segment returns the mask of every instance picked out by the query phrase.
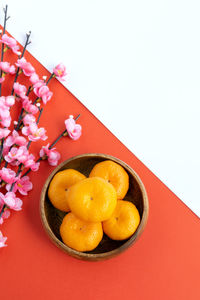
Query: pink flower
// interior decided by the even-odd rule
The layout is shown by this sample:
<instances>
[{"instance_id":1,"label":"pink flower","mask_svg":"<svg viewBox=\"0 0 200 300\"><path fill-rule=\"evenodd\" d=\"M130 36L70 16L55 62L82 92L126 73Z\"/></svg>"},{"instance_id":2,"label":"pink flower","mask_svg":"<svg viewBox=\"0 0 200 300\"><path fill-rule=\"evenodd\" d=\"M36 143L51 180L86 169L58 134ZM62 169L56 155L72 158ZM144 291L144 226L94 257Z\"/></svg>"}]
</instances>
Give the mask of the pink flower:
<instances>
[{"instance_id":1,"label":"pink flower","mask_svg":"<svg viewBox=\"0 0 200 300\"><path fill-rule=\"evenodd\" d=\"M30 76L35 73L35 70L33 66L28 62L27 62L25 58L24 57L19 59L18 58L16 65L17 66L22 69L24 73L26 76Z\"/></svg>"},{"instance_id":2,"label":"pink flower","mask_svg":"<svg viewBox=\"0 0 200 300\"><path fill-rule=\"evenodd\" d=\"M33 115L38 113L38 111L39 111L37 106L33 105L31 101L27 99L24 99L22 103L22 106L27 113L33 114Z\"/></svg>"},{"instance_id":3,"label":"pink flower","mask_svg":"<svg viewBox=\"0 0 200 300\"><path fill-rule=\"evenodd\" d=\"M8 117L9 115L9 108L6 104L5 102L6 102L5 98L7 98L3 96L1 97L0 98L0 110L1 116L3 112L4 113L4 117ZM5 114L6 112L6 116Z\"/></svg>"},{"instance_id":4,"label":"pink flower","mask_svg":"<svg viewBox=\"0 0 200 300\"><path fill-rule=\"evenodd\" d=\"M4 156L4 158L7 162L12 164L13 165L19 165L21 163L25 163L26 159L27 160L29 153L26 147L24 146L20 146L22 147L12 147L8 154Z\"/></svg>"},{"instance_id":5,"label":"pink flower","mask_svg":"<svg viewBox=\"0 0 200 300\"><path fill-rule=\"evenodd\" d=\"M49 101L50 101L51 98L53 94L54 93L50 92L48 86L42 81L38 81L38 82L34 84L33 89L33 90L37 97L41 98L44 104L45 104Z\"/></svg>"},{"instance_id":6,"label":"pink flower","mask_svg":"<svg viewBox=\"0 0 200 300\"><path fill-rule=\"evenodd\" d=\"M0 225L2 225L5 219L9 218L10 214L10 212L7 208L3 213L0 219Z\"/></svg>"},{"instance_id":7,"label":"pink flower","mask_svg":"<svg viewBox=\"0 0 200 300\"><path fill-rule=\"evenodd\" d=\"M56 76L57 77L62 81L66 80L63 78L67 75L66 71L66 67L61 63L57 65L53 70L53 72Z\"/></svg>"},{"instance_id":8,"label":"pink flower","mask_svg":"<svg viewBox=\"0 0 200 300\"><path fill-rule=\"evenodd\" d=\"M10 65L10 63L8 62L0 62L0 68L3 72L11 74L14 74L16 70L15 71L15 67L14 65Z\"/></svg>"},{"instance_id":9,"label":"pink flower","mask_svg":"<svg viewBox=\"0 0 200 300\"><path fill-rule=\"evenodd\" d=\"M82 128L80 124L76 124L76 123L72 115L71 114L67 120L65 120L66 131L67 129L68 135L74 140L78 140L82 133Z\"/></svg>"},{"instance_id":10,"label":"pink flower","mask_svg":"<svg viewBox=\"0 0 200 300\"><path fill-rule=\"evenodd\" d=\"M7 239L7 237L3 237L1 230L0 233L0 248L6 247L7 245L5 243Z\"/></svg>"},{"instance_id":11,"label":"pink flower","mask_svg":"<svg viewBox=\"0 0 200 300\"><path fill-rule=\"evenodd\" d=\"M1 120L1 125L5 127L9 127L11 123L11 117L10 116L7 118L5 118Z\"/></svg>"},{"instance_id":12,"label":"pink flower","mask_svg":"<svg viewBox=\"0 0 200 300\"><path fill-rule=\"evenodd\" d=\"M7 219L10 215L10 211L7 209L6 208L2 215L0 219L0 225L2 225L4 221L4 219ZM0 211L2 211L4 204L4 197L0 197ZM2 195L4 196L3 193Z\"/></svg>"},{"instance_id":13,"label":"pink flower","mask_svg":"<svg viewBox=\"0 0 200 300\"><path fill-rule=\"evenodd\" d=\"M46 133L46 130L45 129L41 127L42 128L38 128L37 124L36 123L32 123L28 126L24 126L22 129L22 133L27 136L30 141L36 141L40 139L45 140L47 139L47 137L45 133Z\"/></svg>"},{"instance_id":14,"label":"pink flower","mask_svg":"<svg viewBox=\"0 0 200 300\"><path fill-rule=\"evenodd\" d=\"M31 114L26 114L24 118L23 119L23 124L26 125L24 126L29 125L36 122L36 118Z\"/></svg>"},{"instance_id":15,"label":"pink flower","mask_svg":"<svg viewBox=\"0 0 200 300\"><path fill-rule=\"evenodd\" d=\"M1 98L0 105L0 122L3 127L9 127L11 123L11 120L9 108L5 105L5 102L4 104Z\"/></svg>"},{"instance_id":16,"label":"pink flower","mask_svg":"<svg viewBox=\"0 0 200 300\"><path fill-rule=\"evenodd\" d=\"M15 103L15 97L13 96L6 96L8 97L3 97L5 98L4 101L5 105L8 107L10 107L14 105Z\"/></svg>"},{"instance_id":17,"label":"pink flower","mask_svg":"<svg viewBox=\"0 0 200 300\"><path fill-rule=\"evenodd\" d=\"M3 167L0 171L0 176L1 180L2 180L7 183L10 184L11 184L16 181L16 175L15 171L11 170L13 169Z\"/></svg>"},{"instance_id":18,"label":"pink flower","mask_svg":"<svg viewBox=\"0 0 200 300\"><path fill-rule=\"evenodd\" d=\"M8 136L10 132L11 131L6 128L0 128L0 139L4 138Z\"/></svg>"},{"instance_id":19,"label":"pink flower","mask_svg":"<svg viewBox=\"0 0 200 300\"><path fill-rule=\"evenodd\" d=\"M19 177L18 177L13 189L14 194L17 191L23 195L27 195L27 193L31 190L32 190L33 185L32 184L30 180L29 181L29 176L25 176L21 178ZM9 191L11 188L11 184L7 184L6 187L7 190Z\"/></svg>"},{"instance_id":20,"label":"pink flower","mask_svg":"<svg viewBox=\"0 0 200 300\"><path fill-rule=\"evenodd\" d=\"M15 97L13 96L6 96L8 97L1 96L0 99L0 107L2 107L4 109L8 109L15 104Z\"/></svg>"},{"instance_id":21,"label":"pink flower","mask_svg":"<svg viewBox=\"0 0 200 300\"><path fill-rule=\"evenodd\" d=\"M55 148L49 149L49 144L45 145L47 146L43 146L39 153L40 157L44 157L47 156L48 161L51 166L56 166L58 163L59 158L60 160L60 153L55 150Z\"/></svg>"},{"instance_id":22,"label":"pink flower","mask_svg":"<svg viewBox=\"0 0 200 300\"><path fill-rule=\"evenodd\" d=\"M27 144L27 140L22 136L20 136L18 132L15 130L13 130L12 135L7 137L7 139L6 139L4 144L6 145L4 146L10 147L15 144L16 145L21 146L25 146Z\"/></svg>"},{"instance_id":23,"label":"pink flower","mask_svg":"<svg viewBox=\"0 0 200 300\"><path fill-rule=\"evenodd\" d=\"M36 73L34 73L29 77L29 81L30 80L32 84L36 84L39 80L40 82L39 77Z\"/></svg>"},{"instance_id":24,"label":"pink flower","mask_svg":"<svg viewBox=\"0 0 200 300\"><path fill-rule=\"evenodd\" d=\"M35 156L32 154L30 154L27 158L27 159L24 164L26 168L29 168L33 171L38 171L40 164L39 162L35 162Z\"/></svg>"},{"instance_id":25,"label":"pink flower","mask_svg":"<svg viewBox=\"0 0 200 300\"><path fill-rule=\"evenodd\" d=\"M4 82L5 81L5 77L2 77L0 79L0 84ZM1 75L3 76L3 74Z\"/></svg>"},{"instance_id":26,"label":"pink flower","mask_svg":"<svg viewBox=\"0 0 200 300\"><path fill-rule=\"evenodd\" d=\"M26 93L27 89L26 86L22 85L17 82L15 82L13 86L15 94L19 96L20 98L25 99L26 97Z\"/></svg>"},{"instance_id":27,"label":"pink flower","mask_svg":"<svg viewBox=\"0 0 200 300\"><path fill-rule=\"evenodd\" d=\"M21 210L21 208L23 203L21 199L16 197L15 193L13 192L8 192L4 195L5 194L0 193L0 198L2 202L3 199L3 201L9 208L17 211Z\"/></svg>"},{"instance_id":28,"label":"pink flower","mask_svg":"<svg viewBox=\"0 0 200 300\"><path fill-rule=\"evenodd\" d=\"M10 147L5 145L5 143L4 141L3 148L3 157L8 154Z\"/></svg>"},{"instance_id":29,"label":"pink flower","mask_svg":"<svg viewBox=\"0 0 200 300\"><path fill-rule=\"evenodd\" d=\"M0 105L0 121L1 121L5 118L6 118L10 117L10 113L9 108L4 105Z\"/></svg>"},{"instance_id":30,"label":"pink flower","mask_svg":"<svg viewBox=\"0 0 200 300\"><path fill-rule=\"evenodd\" d=\"M19 46L18 46L16 41L15 39L10 37L7 34L3 34L2 36L2 40L1 38L0 43L3 43L7 45L13 52L14 53L18 55L22 54L21 53L19 50Z\"/></svg>"}]
</instances>

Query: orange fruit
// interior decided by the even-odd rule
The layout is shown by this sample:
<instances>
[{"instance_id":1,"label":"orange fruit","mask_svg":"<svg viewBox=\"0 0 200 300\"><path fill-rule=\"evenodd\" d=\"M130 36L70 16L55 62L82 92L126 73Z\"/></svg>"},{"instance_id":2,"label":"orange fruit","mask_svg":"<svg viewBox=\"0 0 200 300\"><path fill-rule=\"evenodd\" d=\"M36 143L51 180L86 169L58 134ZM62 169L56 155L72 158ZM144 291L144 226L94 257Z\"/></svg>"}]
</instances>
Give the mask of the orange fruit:
<instances>
[{"instance_id":1,"label":"orange fruit","mask_svg":"<svg viewBox=\"0 0 200 300\"><path fill-rule=\"evenodd\" d=\"M102 239L103 235L102 225L100 222L94 223L90 223L83 221L78 218L72 213L68 213L64 218L60 228L60 234L64 243L68 246L78 251L90 251L96 248Z\"/></svg>"},{"instance_id":2,"label":"orange fruit","mask_svg":"<svg viewBox=\"0 0 200 300\"><path fill-rule=\"evenodd\" d=\"M57 173L53 178L50 184L48 191L48 196L53 206L62 211L68 212L69 211L69 207L67 203L66 197L66 193L69 187L70 187L76 183L86 178L84 175L77 171L72 169L67 169Z\"/></svg>"},{"instance_id":3,"label":"orange fruit","mask_svg":"<svg viewBox=\"0 0 200 300\"><path fill-rule=\"evenodd\" d=\"M108 160L106 160L95 165L90 174L89 177L100 177L106 180L112 184L115 188L117 193L117 199L123 199L125 196L128 190L129 186L129 177L127 173L122 166L112 161Z\"/></svg>"},{"instance_id":4,"label":"orange fruit","mask_svg":"<svg viewBox=\"0 0 200 300\"><path fill-rule=\"evenodd\" d=\"M118 199L116 208L111 218L103 222L103 229L107 236L108 235L111 239L116 240L123 240L129 238L136 230L140 222L140 216L138 211L135 205L132 203L128 201L123 200L119 200Z\"/></svg>"},{"instance_id":5,"label":"orange fruit","mask_svg":"<svg viewBox=\"0 0 200 300\"><path fill-rule=\"evenodd\" d=\"M109 218L110 218L116 206L117 201L117 197L116 192L113 186L102 178L92 177L94 178L88 178L81 181L77 183L70 188L67 193L67 201L72 212L79 218L89 222L100 222Z\"/></svg>"}]
</instances>

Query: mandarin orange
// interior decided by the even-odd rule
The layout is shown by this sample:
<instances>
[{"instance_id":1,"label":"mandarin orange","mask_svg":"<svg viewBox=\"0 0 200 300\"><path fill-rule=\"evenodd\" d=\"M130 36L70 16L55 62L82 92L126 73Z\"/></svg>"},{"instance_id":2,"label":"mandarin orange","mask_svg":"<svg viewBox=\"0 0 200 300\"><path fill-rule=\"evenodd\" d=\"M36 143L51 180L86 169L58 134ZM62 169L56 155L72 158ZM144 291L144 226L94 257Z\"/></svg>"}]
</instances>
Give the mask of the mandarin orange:
<instances>
[{"instance_id":1,"label":"mandarin orange","mask_svg":"<svg viewBox=\"0 0 200 300\"><path fill-rule=\"evenodd\" d=\"M72 169L67 169L57 173L53 178L50 184L48 191L48 196L53 206L62 211L68 212L69 211L69 207L67 203L66 197L66 193L69 188L70 187L76 183L86 178L84 175L77 171Z\"/></svg>"},{"instance_id":2,"label":"mandarin orange","mask_svg":"<svg viewBox=\"0 0 200 300\"><path fill-rule=\"evenodd\" d=\"M129 177L127 173L122 166L110 160L106 160L95 165L90 174L89 177L100 177L106 180L112 184L115 188L117 193L117 198L122 200L125 196L128 190L129 186Z\"/></svg>"},{"instance_id":3,"label":"mandarin orange","mask_svg":"<svg viewBox=\"0 0 200 300\"><path fill-rule=\"evenodd\" d=\"M81 220L74 215L74 214L70 212L64 218L60 228L60 234L63 241L66 245L78 251L90 251L96 248L102 239L103 235L102 225L101 222L94 223L88 222Z\"/></svg>"},{"instance_id":4,"label":"mandarin orange","mask_svg":"<svg viewBox=\"0 0 200 300\"><path fill-rule=\"evenodd\" d=\"M92 177L94 178L88 178L81 181L72 186L68 191L66 195L67 201L72 212L78 217L86 221L93 222L100 222L110 218L116 206L117 200L117 195L115 190L113 186L102 178Z\"/></svg>"},{"instance_id":5,"label":"mandarin orange","mask_svg":"<svg viewBox=\"0 0 200 300\"><path fill-rule=\"evenodd\" d=\"M128 201L123 200L119 200L118 199L116 208L111 218L103 222L103 229L107 236L108 235L111 239L116 240L123 240L129 238L136 230L140 222L140 216L138 211L135 205L132 203Z\"/></svg>"}]
</instances>

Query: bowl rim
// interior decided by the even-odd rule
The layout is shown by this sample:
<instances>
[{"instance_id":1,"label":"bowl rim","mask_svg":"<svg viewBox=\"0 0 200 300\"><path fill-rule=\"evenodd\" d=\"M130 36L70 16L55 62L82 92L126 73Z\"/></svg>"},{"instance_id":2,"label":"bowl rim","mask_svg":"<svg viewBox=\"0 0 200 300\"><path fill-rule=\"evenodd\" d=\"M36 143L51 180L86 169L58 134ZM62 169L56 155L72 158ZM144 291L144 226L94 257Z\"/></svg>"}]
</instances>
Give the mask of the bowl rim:
<instances>
[{"instance_id":1,"label":"bowl rim","mask_svg":"<svg viewBox=\"0 0 200 300\"><path fill-rule=\"evenodd\" d=\"M74 156L60 163L50 174L44 184L41 192L40 199L40 203L39 208L41 221L44 229L49 237L55 245L69 255L79 259L86 260L96 261L113 257L119 254L130 247L141 235L144 230L145 226L146 226L149 213L149 205L147 193L143 183L137 173L128 165L125 162L118 158L108 154L98 153L86 153ZM47 189L51 180L56 173L63 167L68 163L76 159L84 157L96 157L100 157L111 160L119 164L129 171L134 178L137 182L141 191L143 200L143 211L140 223L137 229L133 235L123 244L117 248L107 252L99 253L92 253L80 252L71 248L58 239L52 230L47 220L44 207Z\"/></svg>"}]
</instances>

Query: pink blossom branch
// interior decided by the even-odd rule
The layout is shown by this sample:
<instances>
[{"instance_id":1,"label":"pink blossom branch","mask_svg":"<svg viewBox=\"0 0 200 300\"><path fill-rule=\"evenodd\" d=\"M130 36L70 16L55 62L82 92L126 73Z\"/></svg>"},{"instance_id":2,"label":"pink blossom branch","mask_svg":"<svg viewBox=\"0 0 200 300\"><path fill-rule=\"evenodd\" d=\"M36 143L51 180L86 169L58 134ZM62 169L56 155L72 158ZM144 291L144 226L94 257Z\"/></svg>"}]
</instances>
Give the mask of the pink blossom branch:
<instances>
[{"instance_id":1,"label":"pink blossom branch","mask_svg":"<svg viewBox=\"0 0 200 300\"><path fill-rule=\"evenodd\" d=\"M26 32L26 41L24 47L23 46L23 51L21 55L20 59L24 56L27 46L32 42L30 41L29 41L31 33L31 32L30 30L27 34ZM18 67L16 73L15 78L13 84L13 86L11 94L12 96L14 92L14 84L17 80L18 77L20 73L20 67Z\"/></svg>"},{"instance_id":2,"label":"pink blossom branch","mask_svg":"<svg viewBox=\"0 0 200 300\"><path fill-rule=\"evenodd\" d=\"M8 5L6 5L4 9L3 7L4 13L4 23L3 30L3 34L5 34L6 26L6 24L7 20L11 17L7 17L7 15ZM3 61L4 51L4 43L2 43L1 52L1 62ZM0 97L1 95L1 89L2 83L0 83ZM0 73L0 78L2 78L2 69Z\"/></svg>"},{"instance_id":3,"label":"pink blossom branch","mask_svg":"<svg viewBox=\"0 0 200 300\"><path fill-rule=\"evenodd\" d=\"M61 138L67 136L68 134L67 129L65 129L56 139L55 141L51 143L48 149L49 149L49 150L53 148ZM16 176L17 177L23 170L22 171L23 164L20 164L18 168L18 170ZM0 213L0 219L4 211L7 207L7 206L5 203ZM26 176L32 171L30 167L22 176L22 177ZM38 162L46 160L46 157L41 157L37 159L36 163L38 163ZM14 186L17 183L15 182L14 182L11 187L10 192L13 190ZM80 116L80 113L75 119L76 122Z\"/></svg>"},{"instance_id":4,"label":"pink blossom branch","mask_svg":"<svg viewBox=\"0 0 200 300\"><path fill-rule=\"evenodd\" d=\"M50 76L46 83L47 86L48 84L51 80L51 79L55 77L54 71Z\"/></svg>"},{"instance_id":5,"label":"pink blossom branch","mask_svg":"<svg viewBox=\"0 0 200 300\"><path fill-rule=\"evenodd\" d=\"M55 141L51 143L48 149L49 149L49 150L53 148L61 138L68 135L68 133L66 129L56 138L56 140ZM27 175L31 172L31 171L30 167L22 176L23 177ZM35 162L37 163L44 160L45 159L41 157ZM76 122L80 116L80 113L75 119Z\"/></svg>"},{"instance_id":6,"label":"pink blossom branch","mask_svg":"<svg viewBox=\"0 0 200 300\"><path fill-rule=\"evenodd\" d=\"M19 131L21 125L21 121L23 116L24 110L24 108L22 108L20 113L19 116L17 124L15 128L16 131ZM28 96L31 90L31 86L30 85L26 94L26 96Z\"/></svg>"},{"instance_id":7,"label":"pink blossom branch","mask_svg":"<svg viewBox=\"0 0 200 300\"><path fill-rule=\"evenodd\" d=\"M18 168L16 175L16 177L22 172L23 164L21 163ZM7 206L5 203L0 213L0 220L1 218L1 217L4 211L7 207ZM38 124L41 116L41 114L43 110L42 108L40 111L40 113L37 120L37 124ZM11 186L10 191L11 193L16 183L15 181ZM30 140L27 146L27 149L29 149L31 142ZM6 162L5 167L7 167L8 163L9 162Z\"/></svg>"},{"instance_id":8,"label":"pink blossom branch","mask_svg":"<svg viewBox=\"0 0 200 300\"><path fill-rule=\"evenodd\" d=\"M55 77L55 75L56 74L52 73L46 83L47 86L48 84L51 80L51 79ZM41 98L39 97L38 97L34 100L33 104L35 104L37 102L39 102L37 101Z\"/></svg>"},{"instance_id":9,"label":"pink blossom branch","mask_svg":"<svg viewBox=\"0 0 200 300\"><path fill-rule=\"evenodd\" d=\"M38 110L40 110L40 111L36 124L40 123L39 122L44 108ZM33 141L29 141L27 147L27 149L29 149L32 142Z\"/></svg>"},{"instance_id":10,"label":"pink blossom branch","mask_svg":"<svg viewBox=\"0 0 200 300\"><path fill-rule=\"evenodd\" d=\"M24 110L23 107L20 113L19 120L18 118L18 123L15 129L17 131L19 130L22 124L22 120L21 122L23 115ZM47 86L51 80L51 79L55 77L55 75L56 74L52 73L46 83ZM34 101L33 104L36 104L37 102L40 98L41 97L37 97ZM27 92L27 96L28 96L31 90L31 88L30 86Z\"/></svg>"},{"instance_id":11,"label":"pink blossom branch","mask_svg":"<svg viewBox=\"0 0 200 300\"><path fill-rule=\"evenodd\" d=\"M15 130L18 131L19 131L20 128L23 124L22 120L24 109L22 108L19 116L17 124ZM0 146L0 164L1 162L3 151L3 146L4 140L3 138ZM51 79L55 77L55 75L56 74L52 73L46 83L47 86L51 80ZM31 90L31 87L29 87L27 92L26 95L28 96ZM39 118L38 123L40 119L43 111L43 108L40 112ZM37 97L33 103L34 105L39 99L39 97ZM6 167L7 167L8 163L6 161L5 166ZM9 150L9 151L11 150L13 146L11 146ZM29 146L30 148L30 145Z\"/></svg>"},{"instance_id":12,"label":"pink blossom branch","mask_svg":"<svg viewBox=\"0 0 200 300\"><path fill-rule=\"evenodd\" d=\"M0 213L0 220L2 216L2 215L4 212L6 208L10 208L5 204L4 204ZM20 164L18 168L18 170L16 174L16 177L20 174L22 170L23 164ZM11 192L12 192L14 187L16 183L15 181L11 186L10 191Z\"/></svg>"},{"instance_id":13,"label":"pink blossom branch","mask_svg":"<svg viewBox=\"0 0 200 300\"><path fill-rule=\"evenodd\" d=\"M19 116L17 125L15 129L17 131L19 131L20 127L20 123L23 116L24 109L22 108ZM0 148L1 146L0 151L0 165L1 163L3 151L4 137L1 142L0 140ZM30 86L29 88L26 95L28 96L30 92L31 88ZM5 162L5 168L7 167L8 163L9 162ZM11 150L13 146L11 146L9 150L9 151Z\"/></svg>"},{"instance_id":14,"label":"pink blossom branch","mask_svg":"<svg viewBox=\"0 0 200 300\"><path fill-rule=\"evenodd\" d=\"M36 124L38 124L40 120L42 112L43 112L43 108L38 110L40 110L40 113L36 122ZM27 149L29 149L31 144L31 141L29 141L27 145ZM8 163L6 160L5 164L5 168L7 168ZM13 146L12 145L9 149L9 152L11 150Z\"/></svg>"},{"instance_id":15,"label":"pink blossom branch","mask_svg":"<svg viewBox=\"0 0 200 300\"><path fill-rule=\"evenodd\" d=\"M4 9L3 7L4 13L4 19L3 34L5 34L6 27L6 23L7 21L10 17L11 16L7 17L7 15L8 5L6 5ZM2 152L3 154L3 149L4 137L1 142L0 155L0 162L1 164ZM4 43L2 43L1 52L1 62L3 61L4 51ZM1 95L1 89L2 83L0 83L0 97ZM2 72L3 74L2 69L0 73L0 78L2 78Z\"/></svg>"},{"instance_id":16,"label":"pink blossom branch","mask_svg":"<svg viewBox=\"0 0 200 300\"><path fill-rule=\"evenodd\" d=\"M21 163L18 168L16 175L16 177L20 174L22 170L23 164ZM14 187L16 182L14 182L11 186L10 191L11 193Z\"/></svg>"},{"instance_id":17,"label":"pink blossom branch","mask_svg":"<svg viewBox=\"0 0 200 300\"><path fill-rule=\"evenodd\" d=\"M29 39L31 34L31 31L28 31L30 32L26 34L27 38L25 43L21 57L21 58L23 57L27 47L30 43ZM18 67L14 81L11 95L13 95L14 91L14 84L17 80L19 74L19 70L20 68ZM4 137L1 142L0 149L0 164L1 162L3 151ZM8 20L7 15L7 6L6 4L5 14L4 25L4 29L3 34L5 33L6 19ZM22 118L23 113L24 109L22 108L19 118L18 125L19 125ZM4 45L2 42L2 49L3 49L1 53L1 61L3 61ZM1 83L0 85L0 96L1 94ZM0 78L2 77L2 69L1 71ZM28 95L30 91L30 89L29 88L27 94ZM17 132L19 129L18 127Z\"/></svg>"}]
</instances>

